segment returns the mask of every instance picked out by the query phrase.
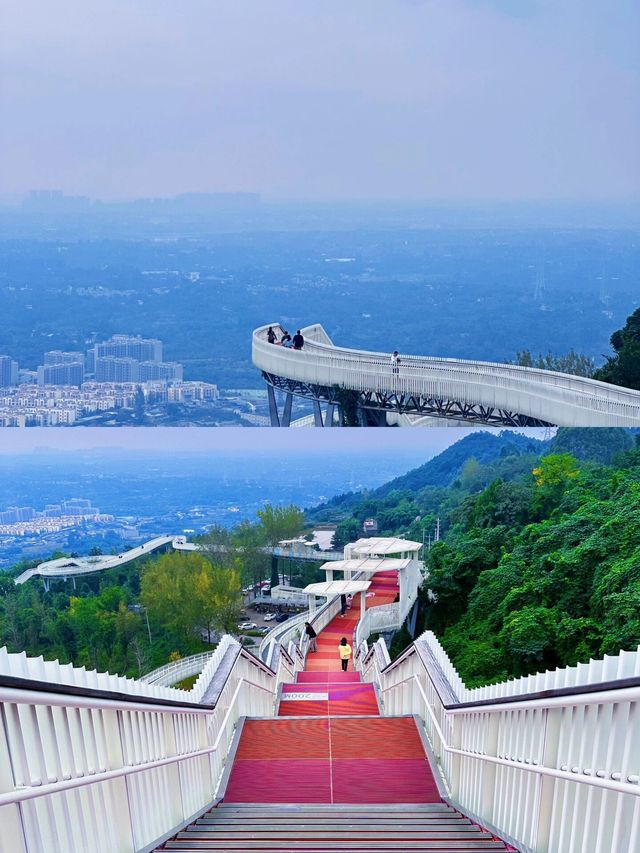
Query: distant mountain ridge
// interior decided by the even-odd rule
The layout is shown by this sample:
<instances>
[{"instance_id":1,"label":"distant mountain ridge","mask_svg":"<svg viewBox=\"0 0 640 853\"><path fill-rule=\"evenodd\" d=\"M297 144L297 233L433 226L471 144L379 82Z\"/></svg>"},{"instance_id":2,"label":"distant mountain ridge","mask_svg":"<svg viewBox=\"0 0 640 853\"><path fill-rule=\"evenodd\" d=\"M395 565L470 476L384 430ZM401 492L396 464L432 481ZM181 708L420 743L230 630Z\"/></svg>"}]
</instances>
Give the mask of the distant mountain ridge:
<instances>
[{"instance_id":1,"label":"distant mountain ridge","mask_svg":"<svg viewBox=\"0 0 640 853\"><path fill-rule=\"evenodd\" d=\"M482 465L492 462L502 456L515 455L541 455L551 447L553 439L543 440L532 438L521 433L503 430L498 433L481 431L471 433L422 465L369 492L353 492L339 495L307 512L307 518L318 521L335 511L348 511L364 498L381 499L395 491L406 491L417 492L428 486L448 486L458 477L467 461L472 458Z\"/></svg>"}]
</instances>

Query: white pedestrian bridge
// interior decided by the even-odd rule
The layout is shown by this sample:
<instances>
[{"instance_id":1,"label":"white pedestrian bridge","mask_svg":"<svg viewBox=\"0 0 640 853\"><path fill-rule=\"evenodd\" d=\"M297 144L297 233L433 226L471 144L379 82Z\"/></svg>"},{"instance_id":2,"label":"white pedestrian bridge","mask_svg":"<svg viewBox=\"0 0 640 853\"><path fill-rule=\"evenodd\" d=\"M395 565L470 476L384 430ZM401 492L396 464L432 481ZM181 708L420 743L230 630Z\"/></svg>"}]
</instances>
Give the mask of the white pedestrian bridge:
<instances>
[{"instance_id":1,"label":"white pedestrian bridge","mask_svg":"<svg viewBox=\"0 0 640 853\"><path fill-rule=\"evenodd\" d=\"M203 546L197 543L189 542L184 535L165 534L151 539L122 553L114 555L96 555L58 558L46 561L26 570L15 578L15 584L22 584L34 577L41 577L47 590L49 589L49 581L53 578L72 579L75 586L75 578L101 572L110 569L119 568L148 554L169 549L185 552L202 550L211 551L224 551L223 546ZM297 540L291 540L272 547L266 547L261 550L275 558L320 562L342 559L342 551L317 551L307 544Z\"/></svg>"},{"instance_id":2,"label":"white pedestrian bridge","mask_svg":"<svg viewBox=\"0 0 640 853\"><path fill-rule=\"evenodd\" d=\"M305 341L302 351L268 343L267 334L271 326L279 341L284 330L277 322L257 328L253 333L252 360L267 382L272 426L290 426L293 395L313 401L315 426L328 426L345 422L345 411L351 409L362 425L379 425L432 422L430 418L442 418L454 421L512 426L640 426L640 392L582 377L534 368L489 362L400 354L400 365L394 369L390 353L364 351L335 346L320 323L301 329ZM275 393L278 389L284 393L284 410L279 412Z\"/></svg>"}]
</instances>

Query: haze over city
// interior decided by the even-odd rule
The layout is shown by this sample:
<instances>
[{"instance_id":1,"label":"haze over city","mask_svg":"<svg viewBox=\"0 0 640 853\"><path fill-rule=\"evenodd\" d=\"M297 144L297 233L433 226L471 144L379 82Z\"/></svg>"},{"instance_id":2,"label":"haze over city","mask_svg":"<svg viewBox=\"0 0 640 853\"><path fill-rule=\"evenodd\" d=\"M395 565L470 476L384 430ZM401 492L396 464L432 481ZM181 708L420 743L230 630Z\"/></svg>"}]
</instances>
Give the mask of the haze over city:
<instances>
[{"instance_id":1,"label":"haze over city","mask_svg":"<svg viewBox=\"0 0 640 853\"><path fill-rule=\"evenodd\" d=\"M422 0L354 0L350 3L284 0L263 4L242 0L171 2L164 0L63 0L53 5L33 0L4 8L0 47L3 55L2 199L12 200L37 187L107 199L168 195L188 191L256 191L274 199L512 200L541 199L629 201L640 189L637 147L640 125L637 103L640 69L637 49L640 7L630 0L607 4L592 0Z\"/></svg>"}]
</instances>

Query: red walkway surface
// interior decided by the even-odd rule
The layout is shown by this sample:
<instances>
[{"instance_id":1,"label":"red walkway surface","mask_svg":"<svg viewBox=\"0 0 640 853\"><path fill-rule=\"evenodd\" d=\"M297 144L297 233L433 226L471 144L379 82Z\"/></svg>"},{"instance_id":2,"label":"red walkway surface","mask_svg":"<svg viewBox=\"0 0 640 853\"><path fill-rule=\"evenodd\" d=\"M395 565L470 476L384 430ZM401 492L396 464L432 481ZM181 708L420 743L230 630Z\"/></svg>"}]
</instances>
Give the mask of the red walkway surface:
<instances>
[{"instance_id":1,"label":"red walkway surface","mask_svg":"<svg viewBox=\"0 0 640 853\"><path fill-rule=\"evenodd\" d=\"M413 718L343 717L344 718L251 720L246 722L224 798L225 802L289 803L423 803L440 801Z\"/></svg>"},{"instance_id":2,"label":"red walkway surface","mask_svg":"<svg viewBox=\"0 0 640 853\"><path fill-rule=\"evenodd\" d=\"M353 647L353 637L356 625L360 618L360 604L359 595L354 597L352 606L343 617L338 615L324 628L318 638L318 652L308 654L306 668L307 672L339 672L341 668L338 647L341 638L346 637L349 643ZM367 593L366 604L367 608L393 603L399 591L397 576L397 572L380 572L374 576L370 587ZM351 661L348 668L354 668Z\"/></svg>"},{"instance_id":3,"label":"red walkway surface","mask_svg":"<svg viewBox=\"0 0 640 853\"><path fill-rule=\"evenodd\" d=\"M296 684L284 685L277 720L246 720L224 798L224 802L283 803L438 803L440 799L413 717L380 717L374 686L362 683L351 662L347 673L341 672L338 645L341 637L346 636L351 646L360 608L354 605L345 616L336 616L318 636L318 652L307 655L307 671L298 674ZM398 591L397 573L380 573L374 578L367 601L368 607L394 602Z\"/></svg>"}]
</instances>

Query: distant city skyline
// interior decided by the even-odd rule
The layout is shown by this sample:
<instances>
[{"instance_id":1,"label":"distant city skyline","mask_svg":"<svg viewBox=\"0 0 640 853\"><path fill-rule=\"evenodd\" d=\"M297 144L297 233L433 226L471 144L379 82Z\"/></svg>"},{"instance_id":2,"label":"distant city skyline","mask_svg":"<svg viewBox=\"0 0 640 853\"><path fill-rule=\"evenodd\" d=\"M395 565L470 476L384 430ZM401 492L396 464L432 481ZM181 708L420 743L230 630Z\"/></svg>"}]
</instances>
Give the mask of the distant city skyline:
<instances>
[{"instance_id":1,"label":"distant city skyline","mask_svg":"<svg viewBox=\"0 0 640 853\"><path fill-rule=\"evenodd\" d=\"M640 115L636 107L640 90L640 6L633 0L604 4L595 0L356 0L349 3L285 0L264 4L251 0L192 0L184 5L164 0L61 0L53 6L40 0L25 0L4 9L0 42L3 58L1 163L4 198L41 188L60 188L70 194L109 199L171 195L184 192L254 191L272 199L442 201L549 199L581 201L634 199L640 190Z\"/></svg>"},{"instance_id":2,"label":"distant city skyline","mask_svg":"<svg viewBox=\"0 0 640 853\"><path fill-rule=\"evenodd\" d=\"M423 429L403 429L401 443L397 439L397 430L345 429L328 430L292 429L263 429L258 432L228 427L220 427L214 430L206 427L117 429L96 427L91 429L57 430L34 427L26 431L3 429L0 454L38 453L46 450L51 452L110 451L145 453L206 453L287 454L322 455L326 452L352 454L387 454L404 455L424 452L426 458L441 452L473 431L497 432L502 431L486 427ZM512 431L542 439L546 431L539 428L523 428Z\"/></svg>"}]
</instances>

